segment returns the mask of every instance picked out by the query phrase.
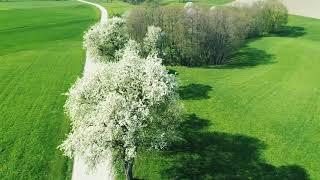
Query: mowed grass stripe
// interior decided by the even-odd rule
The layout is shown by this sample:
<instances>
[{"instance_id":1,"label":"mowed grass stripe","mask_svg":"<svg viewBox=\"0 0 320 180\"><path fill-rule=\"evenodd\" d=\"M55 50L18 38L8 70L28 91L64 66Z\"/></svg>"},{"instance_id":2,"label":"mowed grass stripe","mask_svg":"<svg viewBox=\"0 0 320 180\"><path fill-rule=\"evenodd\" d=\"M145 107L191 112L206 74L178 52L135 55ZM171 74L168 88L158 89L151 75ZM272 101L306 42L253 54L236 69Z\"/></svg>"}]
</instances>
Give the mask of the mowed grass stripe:
<instances>
[{"instance_id":1,"label":"mowed grass stripe","mask_svg":"<svg viewBox=\"0 0 320 180\"><path fill-rule=\"evenodd\" d=\"M64 118L63 107L65 100L64 94L82 71L85 57L82 48L82 34L92 24L98 20L98 11L91 7L75 2L52 2L13 2L0 4L0 28L17 28L0 32L0 115L0 133L0 179L64 179L70 176L71 162L64 157L57 147L65 137L69 129L69 122ZM25 26L29 28L16 29ZM55 3L59 4L52 7Z\"/></svg>"}]
</instances>

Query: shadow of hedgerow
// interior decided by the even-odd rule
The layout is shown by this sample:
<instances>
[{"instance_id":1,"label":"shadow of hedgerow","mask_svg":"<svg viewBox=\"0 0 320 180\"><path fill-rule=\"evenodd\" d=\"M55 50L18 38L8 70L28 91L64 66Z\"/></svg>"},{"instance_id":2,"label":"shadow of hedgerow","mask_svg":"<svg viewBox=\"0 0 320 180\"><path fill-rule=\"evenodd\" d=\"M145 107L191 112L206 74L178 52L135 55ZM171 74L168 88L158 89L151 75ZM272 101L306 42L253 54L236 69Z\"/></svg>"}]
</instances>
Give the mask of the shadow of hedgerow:
<instances>
[{"instance_id":1,"label":"shadow of hedgerow","mask_svg":"<svg viewBox=\"0 0 320 180\"><path fill-rule=\"evenodd\" d=\"M303 36L307 33L306 32L304 27L294 26L283 26L279 31L275 33L271 33L270 36L286 37L290 37L294 38Z\"/></svg>"},{"instance_id":2,"label":"shadow of hedgerow","mask_svg":"<svg viewBox=\"0 0 320 180\"><path fill-rule=\"evenodd\" d=\"M218 69L234 69L247 68L254 67L260 65L264 65L276 63L275 59L275 55L269 53L264 50L250 47L249 48L248 43L258 40L264 37L286 37L295 38L303 36L306 34L305 28L304 27L292 26L284 26L277 32L271 33L262 37L258 38L248 39L247 41L247 45L243 47L229 57L227 63L223 65L207 66L207 68Z\"/></svg>"},{"instance_id":3,"label":"shadow of hedgerow","mask_svg":"<svg viewBox=\"0 0 320 180\"><path fill-rule=\"evenodd\" d=\"M208 85L202 84L191 84L184 86L180 87L179 91L178 91L181 98L181 99L186 100L197 100L204 99L208 99L211 97L207 94L212 90L212 87Z\"/></svg>"},{"instance_id":4,"label":"shadow of hedgerow","mask_svg":"<svg viewBox=\"0 0 320 180\"><path fill-rule=\"evenodd\" d=\"M210 124L209 120L200 119L194 114L189 116L181 128L181 132L183 136L184 141L176 144L169 149L164 155L170 157L174 157L170 160L171 165L161 173L164 179L170 179L262 179L279 180L290 179L305 180L310 178L307 173L303 168L296 165L285 166L277 167L267 163L261 159L261 153L266 147L266 145L256 138L240 135L234 135L226 133L213 132L209 132L205 130Z\"/></svg>"},{"instance_id":5,"label":"shadow of hedgerow","mask_svg":"<svg viewBox=\"0 0 320 180\"><path fill-rule=\"evenodd\" d=\"M264 65L276 63L274 55L270 54L263 50L246 46L241 49L229 57L229 62L223 65L208 66L205 68L216 69L240 69L254 67L260 65Z\"/></svg>"}]
</instances>

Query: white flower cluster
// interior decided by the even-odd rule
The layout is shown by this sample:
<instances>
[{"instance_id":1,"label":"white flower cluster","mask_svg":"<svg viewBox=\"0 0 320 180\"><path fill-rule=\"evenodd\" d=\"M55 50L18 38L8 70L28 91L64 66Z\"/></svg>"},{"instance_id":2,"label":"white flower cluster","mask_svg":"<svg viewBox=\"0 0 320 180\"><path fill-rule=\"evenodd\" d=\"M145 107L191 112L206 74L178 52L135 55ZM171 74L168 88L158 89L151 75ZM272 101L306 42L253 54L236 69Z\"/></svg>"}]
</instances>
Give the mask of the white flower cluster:
<instances>
[{"instance_id":1,"label":"white flower cluster","mask_svg":"<svg viewBox=\"0 0 320 180\"><path fill-rule=\"evenodd\" d=\"M194 6L193 2L189 1L191 2L187 2L184 6L185 9L193 8Z\"/></svg>"},{"instance_id":2,"label":"white flower cluster","mask_svg":"<svg viewBox=\"0 0 320 180\"><path fill-rule=\"evenodd\" d=\"M125 46L131 46L140 52L141 45L136 42L129 39L129 35L126 27L126 23L124 19L118 17L114 17L106 23L98 23L90 28L84 35L84 47L87 51L88 55L94 59L98 62L110 62L119 60L121 58ZM141 51L146 55L157 54L161 53L160 51L161 42L163 38L163 34L161 28L153 26L149 26L147 32L146 36L143 42Z\"/></svg>"},{"instance_id":3,"label":"white flower cluster","mask_svg":"<svg viewBox=\"0 0 320 180\"><path fill-rule=\"evenodd\" d=\"M129 36L126 27L125 20L121 18L117 17L113 17L106 23L98 23L90 28L84 35L84 47L89 55L95 59L101 62L106 62L115 60L115 55L119 50L123 48L126 43L129 39Z\"/></svg>"},{"instance_id":4,"label":"white flower cluster","mask_svg":"<svg viewBox=\"0 0 320 180\"><path fill-rule=\"evenodd\" d=\"M135 158L138 146L145 146L149 148L161 149L165 147L168 141L175 138L175 130L180 121L181 107L178 100L177 90L178 86L177 81L174 75L170 74L162 64L160 59L155 53L145 58L139 57L139 46L134 40L129 40L127 44L114 55L120 60L106 63L100 62L98 70L89 76L85 76L78 80L69 91L67 101L65 105L66 112L72 121L72 129L68 137L60 147L64 151L67 156L73 157L74 154L81 154L86 160L90 168L94 168L96 164L109 157L107 153L110 149L123 159L127 161ZM87 49L93 48L91 51L99 51L94 48L99 48L101 44L96 44L92 47L88 47L89 43L86 43ZM91 38L90 33L86 36ZM120 38L122 42L125 38ZM107 48L105 50L111 50Z\"/></svg>"},{"instance_id":5,"label":"white flower cluster","mask_svg":"<svg viewBox=\"0 0 320 180\"><path fill-rule=\"evenodd\" d=\"M124 57L125 56L129 55L130 57L133 53L136 56L138 56L140 52L140 44L135 41L130 39L127 43L128 44L125 44L124 48L116 52L116 54L115 58L118 60Z\"/></svg>"},{"instance_id":6,"label":"white flower cluster","mask_svg":"<svg viewBox=\"0 0 320 180\"><path fill-rule=\"evenodd\" d=\"M146 53L147 54L155 54L159 53L161 44L162 36L162 31L160 27L150 26L149 26L147 30L146 36L143 41L143 44L144 50Z\"/></svg>"}]
</instances>

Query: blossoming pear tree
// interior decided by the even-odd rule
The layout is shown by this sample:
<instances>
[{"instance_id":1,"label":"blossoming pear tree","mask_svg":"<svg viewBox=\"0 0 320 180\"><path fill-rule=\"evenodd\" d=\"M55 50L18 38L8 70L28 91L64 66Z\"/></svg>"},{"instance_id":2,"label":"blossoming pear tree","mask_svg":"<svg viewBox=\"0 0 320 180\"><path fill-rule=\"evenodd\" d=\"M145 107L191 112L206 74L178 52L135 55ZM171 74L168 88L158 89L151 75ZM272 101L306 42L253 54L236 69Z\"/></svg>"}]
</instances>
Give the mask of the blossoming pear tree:
<instances>
[{"instance_id":1,"label":"blossoming pear tree","mask_svg":"<svg viewBox=\"0 0 320 180\"><path fill-rule=\"evenodd\" d=\"M98 23L90 28L84 35L84 47L89 55L94 59L101 62L105 62L112 61L116 60L115 55L118 51L122 49L128 41L129 37L126 26L126 23L124 19L117 17L113 17L107 22L102 23Z\"/></svg>"},{"instance_id":2,"label":"blossoming pear tree","mask_svg":"<svg viewBox=\"0 0 320 180\"><path fill-rule=\"evenodd\" d=\"M156 55L151 55L145 58L141 58L137 49L137 44L133 41L129 41L122 51L122 55L117 62L101 63L98 70L90 76L85 76L77 80L69 91L67 100L65 106L65 110L71 121L72 128L70 133L67 138L59 148L64 151L65 155L73 158L75 154L83 156L89 167L94 169L97 164L102 162L109 157L108 152L112 151L114 159L118 159L123 163L125 172L127 179L133 179L132 171L133 165L139 149L163 149L171 142L177 138L176 129L179 125L181 121L181 107L177 91L178 85L175 76L169 73Z\"/></svg>"}]
</instances>

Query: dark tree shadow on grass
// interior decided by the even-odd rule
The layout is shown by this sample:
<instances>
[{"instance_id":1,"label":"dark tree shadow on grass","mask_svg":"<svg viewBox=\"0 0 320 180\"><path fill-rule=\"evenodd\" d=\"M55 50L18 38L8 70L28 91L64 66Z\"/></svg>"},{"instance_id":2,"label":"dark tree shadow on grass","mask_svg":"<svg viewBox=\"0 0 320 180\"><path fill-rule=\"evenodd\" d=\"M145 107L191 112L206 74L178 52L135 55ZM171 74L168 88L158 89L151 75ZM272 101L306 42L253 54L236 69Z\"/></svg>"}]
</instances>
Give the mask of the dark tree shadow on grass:
<instances>
[{"instance_id":1,"label":"dark tree shadow on grass","mask_svg":"<svg viewBox=\"0 0 320 180\"><path fill-rule=\"evenodd\" d=\"M306 33L305 29L304 27L292 26L283 26L278 32L272 33L268 36L286 37L300 37L305 35Z\"/></svg>"},{"instance_id":2,"label":"dark tree shadow on grass","mask_svg":"<svg viewBox=\"0 0 320 180\"><path fill-rule=\"evenodd\" d=\"M173 69L168 68L170 69L167 69L169 74L178 75L180 74L175 70Z\"/></svg>"},{"instance_id":3,"label":"dark tree shadow on grass","mask_svg":"<svg viewBox=\"0 0 320 180\"><path fill-rule=\"evenodd\" d=\"M296 165L285 166L277 167L267 163L261 158L261 153L266 147L266 145L256 138L240 135L234 135L226 133L214 133L204 130L211 124L206 120L197 118L195 115L190 115L188 119L181 128L181 132L183 135L185 140L183 142L173 145L166 154L171 157L174 157L171 166L163 171L162 176L166 179L228 179L247 179L280 180L305 180L309 179L307 172L302 168Z\"/></svg>"},{"instance_id":4,"label":"dark tree shadow on grass","mask_svg":"<svg viewBox=\"0 0 320 180\"><path fill-rule=\"evenodd\" d=\"M248 68L253 67L260 65L264 65L276 63L274 55L270 54L263 50L245 46L235 53L228 58L228 63L224 65L210 66L208 66L208 68L219 69ZM277 32L271 33L265 36L266 37L290 37L294 38L303 36L307 33L306 32L304 27L292 26L284 26ZM247 43L255 41L261 38L251 38L253 39L249 39Z\"/></svg>"},{"instance_id":5,"label":"dark tree shadow on grass","mask_svg":"<svg viewBox=\"0 0 320 180\"><path fill-rule=\"evenodd\" d=\"M188 84L190 85L180 87L179 92L180 97L185 100L197 100L204 99L208 99L211 97L207 94L212 90L212 87L208 85L202 84Z\"/></svg>"},{"instance_id":6,"label":"dark tree shadow on grass","mask_svg":"<svg viewBox=\"0 0 320 180\"><path fill-rule=\"evenodd\" d=\"M245 47L240 50L231 56L229 57L229 61L228 63L224 65L213 66L209 66L206 68L219 69L237 69L254 67L259 65L263 65L276 63L274 55L270 54L263 50L249 47Z\"/></svg>"},{"instance_id":7,"label":"dark tree shadow on grass","mask_svg":"<svg viewBox=\"0 0 320 180\"><path fill-rule=\"evenodd\" d=\"M266 64L271 64L275 63L274 57L276 57L274 55L267 53L263 50L258 49L254 48L246 47L244 48L230 57L231 60L229 64L227 65L230 67L249 67Z\"/></svg>"}]
</instances>

